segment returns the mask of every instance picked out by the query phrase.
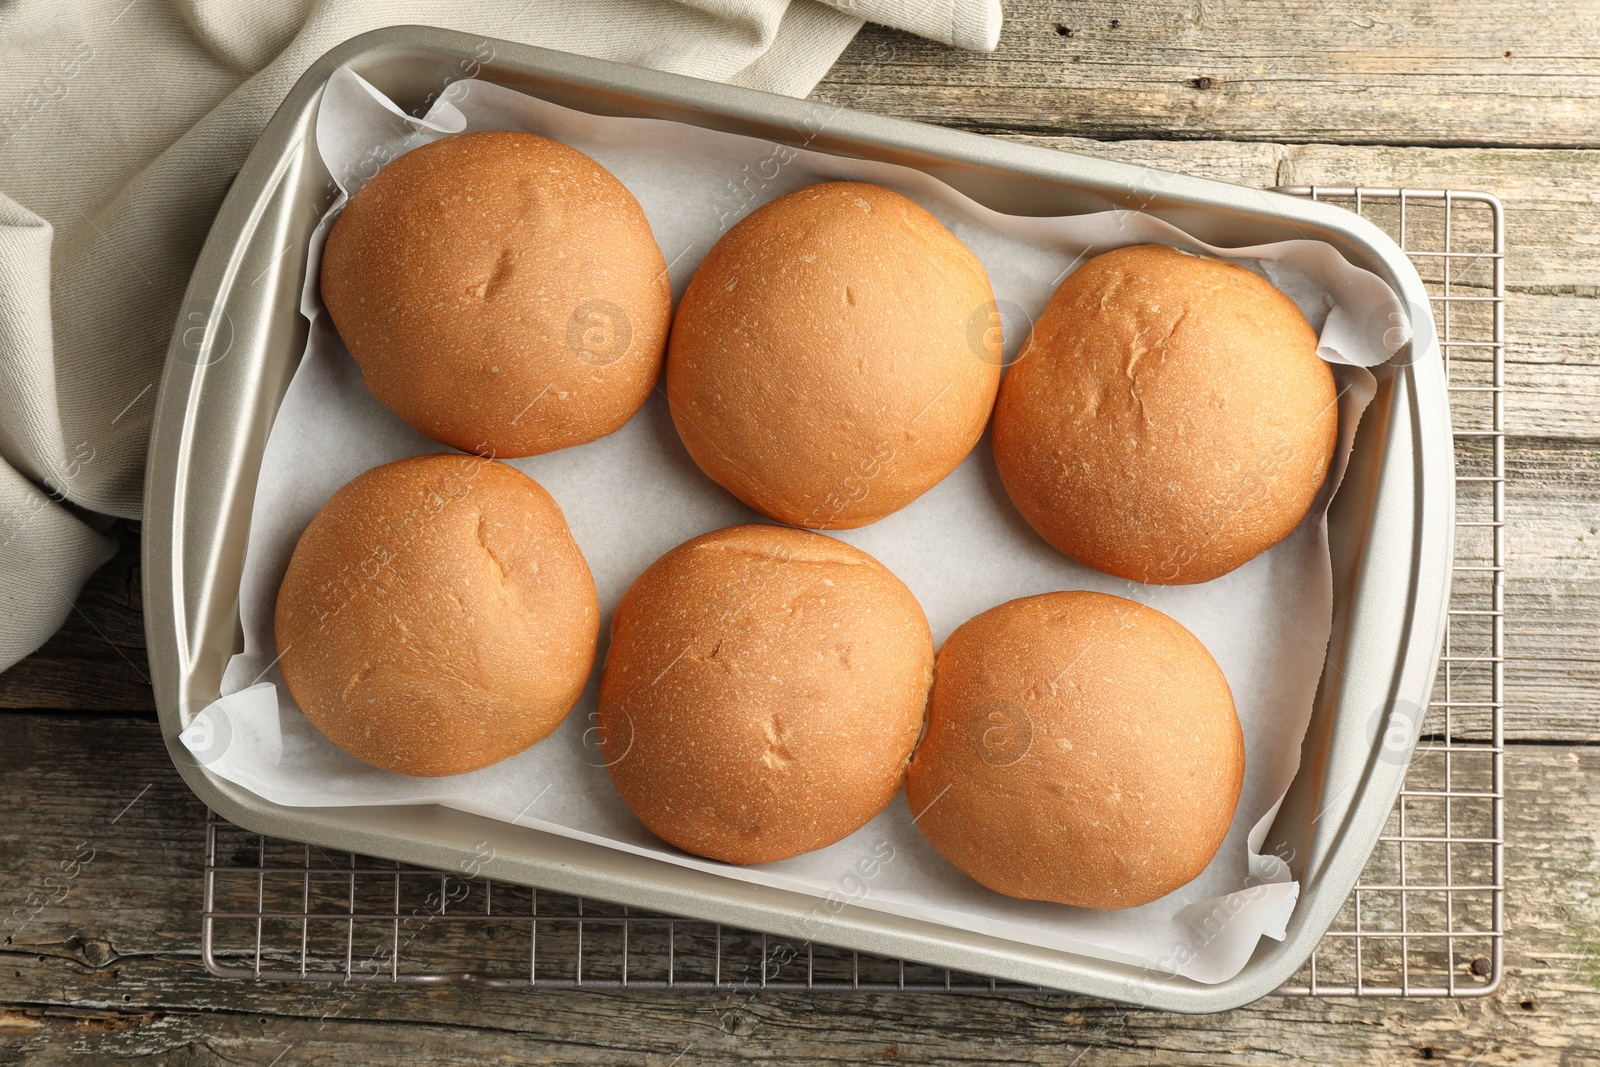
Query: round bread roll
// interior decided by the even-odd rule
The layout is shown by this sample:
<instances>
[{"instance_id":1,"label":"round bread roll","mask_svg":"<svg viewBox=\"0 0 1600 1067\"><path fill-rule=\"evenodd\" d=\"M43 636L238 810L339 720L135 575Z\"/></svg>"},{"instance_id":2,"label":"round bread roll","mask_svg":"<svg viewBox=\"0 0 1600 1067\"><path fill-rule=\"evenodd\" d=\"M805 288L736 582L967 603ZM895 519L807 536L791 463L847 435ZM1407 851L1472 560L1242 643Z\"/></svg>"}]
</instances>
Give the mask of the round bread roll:
<instances>
[{"instance_id":1,"label":"round bread roll","mask_svg":"<svg viewBox=\"0 0 1600 1067\"><path fill-rule=\"evenodd\" d=\"M274 623L280 666L291 693L311 722L339 747L371 765L414 776L441 776L476 770L516 754L550 734L577 701L593 664L600 620L593 578L556 502L533 479L502 463L473 456L444 454L415 457L373 468L342 487L327 501L298 541L279 592Z\"/></svg>"},{"instance_id":2,"label":"round bread roll","mask_svg":"<svg viewBox=\"0 0 1600 1067\"><path fill-rule=\"evenodd\" d=\"M1326 476L1337 438L1338 416L1333 372L1317 354L1317 336L1291 298L1240 265L1147 244L1119 249L1088 260L1057 289L1001 388L992 433L995 460L1005 488L1026 520L1048 543L1085 564L1118 577L1157 585L1206 582L1236 568L1284 539L1307 514Z\"/></svg>"},{"instance_id":3,"label":"round bread roll","mask_svg":"<svg viewBox=\"0 0 1600 1067\"><path fill-rule=\"evenodd\" d=\"M630 588L615 613L600 687L597 726L610 777L629 808L652 832L687 852L732 863L753 864L784 859L832 844L855 831L884 808L898 790L922 725L934 653L928 623L913 594L874 557L825 535L772 525L743 525L715 531L681 544L651 565Z\"/></svg>"},{"instance_id":4,"label":"round bread roll","mask_svg":"<svg viewBox=\"0 0 1600 1067\"><path fill-rule=\"evenodd\" d=\"M667 268L640 205L616 178L589 157L557 141L521 132L476 132L439 140L399 156L362 187L343 210L328 236L320 274L322 299L374 396L417 429L438 441L471 452L508 458L538 454L597 439L619 428L641 407L657 381L672 309Z\"/></svg>"},{"instance_id":5,"label":"round bread roll","mask_svg":"<svg viewBox=\"0 0 1600 1067\"><path fill-rule=\"evenodd\" d=\"M988 420L1000 378L1000 340L995 301L985 271L974 255L929 213L902 195L874 185L840 182L809 186L763 206L738 223L712 247L680 302L669 343L666 379L672 417L687 450L705 473L752 508L781 522L818 530L864 526L904 507L949 474L974 447Z\"/></svg>"},{"instance_id":6,"label":"round bread roll","mask_svg":"<svg viewBox=\"0 0 1600 1067\"><path fill-rule=\"evenodd\" d=\"M1157 899L1192 880L1206 867L1227 833L1243 782L1245 745L1228 684L1206 648L1180 624L1158 611L1115 596L1075 590L1017 599L980 614L956 629L939 652L927 730L908 772L907 799L918 825L937 849L979 883L1008 896L1102 909L1131 908Z\"/></svg>"}]
</instances>

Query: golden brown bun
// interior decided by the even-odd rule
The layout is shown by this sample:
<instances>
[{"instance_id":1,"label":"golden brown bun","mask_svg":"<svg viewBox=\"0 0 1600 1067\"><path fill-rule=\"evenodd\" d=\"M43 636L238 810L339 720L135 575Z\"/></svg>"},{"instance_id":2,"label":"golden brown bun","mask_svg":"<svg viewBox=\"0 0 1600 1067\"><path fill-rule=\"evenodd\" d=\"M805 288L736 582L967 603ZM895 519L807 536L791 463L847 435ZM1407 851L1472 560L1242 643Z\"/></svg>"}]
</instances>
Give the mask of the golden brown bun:
<instances>
[{"instance_id":1,"label":"golden brown bun","mask_svg":"<svg viewBox=\"0 0 1600 1067\"><path fill-rule=\"evenodd\" d=\"M951 472L977 443L992 408L1000 375L999 329L992 289L978 259L928 212L902 195L874 185L839 182L809 186L763 206L736 225L712 247L680 302L669 343L666 378L673 419L686 448L705 473L754 509L782 522L820 530L864 526L904 507Z\"/></svg>"},{"instance_id":2,"label":"golden brown bun","mask_svg":"<svg viewBox=\"0 0 1600 1067\"><path fill-rule=\"evenodd\" d=\"M1191 881L1206 867L1227 833L1243 782L1244 741L1226 680L1205 647L1179 623L1157 611L1114 596L1082 591L1051 593L1014 600L978 615L957 629L939 652L927 730L910 768L906 797L919 826L938 850L983 885L1009 896L1103 909L1134 907L1156 899Z\"/></svg>"},{"instance_id":3,"label":"golden brown bun","mask_svg":"<svg viewBox=\"0 0 1600 1067\"><path fill-rule=\"evenodd\" d=\"M630 809L657 835L688 852L741 865L774 861L824 847L852 833L883 809L899 789L922 723L933 663L932 635L918 601L901 582L870 555L825 535L772 525L741 525L702 535L671 550L646 570L625 595L612 620L612 641L602 675L597 726L613 782Z\"/></svg>"},{"instance_id":4,"label":"golden brown bun","mask_svg":"<svg viewBox=\"0 0 1600 1067\"><path fill-rule=\"evenodd\" d=\"M321 292L330 314L374 396L423 433L465 451L508 458L543 453L597 439L619 428L639 409L656 383L670 319L670 285L662 255L639 204L618 180L591 158L554 140L519 132L478 132L447 138L410 151L386 166L350 200L329 234L321 266Z\"/></svg>"},{"instance_id":5,"label":"golden brown bun","mask_svg":"<svg viewBox=\"0 0 1600 1067\"><path fill-rule=\"evenodd\" d=\"M1160 584L1196 584L1225 574L1279 542L1303 520L1327 474L1337 435L1336 391L1331 369L1316 353L1318 338L1292 300L1261 277L1237 265L1147 244L1115 250L1090 259L1058 287L1000 390L992 436L996 464L1006 489L1023 516L1048 543L1091 567L1130 580Z\"/></svg>"},{"instance_id":6,"label":"golden brown bun","mask_svg":"<svg viewBox=\"0 0 1600 1067\"><path fill-rule=\"evenodd\" d=\"M579 698L594 660L599 618L595 585L557 504L535 481L508 465L477 457L454 454L415 457L370 469L337 491L315 516L296 546L277 599L275 629L283 678L306 716L339 747L374 766L408 775L437 776L477 770L520 752L552 732Z\"/></svg>"}]
</instances>

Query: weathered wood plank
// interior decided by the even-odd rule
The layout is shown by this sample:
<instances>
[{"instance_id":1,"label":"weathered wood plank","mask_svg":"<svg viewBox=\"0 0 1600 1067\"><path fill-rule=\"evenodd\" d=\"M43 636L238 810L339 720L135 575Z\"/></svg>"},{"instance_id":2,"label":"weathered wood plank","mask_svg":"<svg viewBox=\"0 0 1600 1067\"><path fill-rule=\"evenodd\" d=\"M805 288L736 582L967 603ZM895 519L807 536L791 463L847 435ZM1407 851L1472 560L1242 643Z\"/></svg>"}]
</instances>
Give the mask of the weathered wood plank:
<instances>
[{"instance_id":1,"label":"weathered wood plank","mask_svg":"<svg viewBox=\"0 0 1600 1067\"><path fill-rule=\"evenodd\" d=\"M1600 740L1600 717L1595 713L1594 695L1600 687L1600 507L1600 449L1568 447L1550 439L1519 439L1507 458L1508 564L1506 610L1508 736L1587 741Z\"/></svg>"},{"instance_id":2,"label":"weathered wood plank","mask_svg":"<svg viewBox=\"0 0 1600 1067\"><path fill-rule=\"evenodd\" d=\"M118 554L88 580L61 630L37 651L0 675L0 709L25 708L125 711L153 710L155 706L150 684L143 624L139 560L140 540L136 524L118 522L112 532L120 541Z\"/></svg>"},{"instance_id":3,"label":"weathered wood plank","mask_svg":"<svg viewBox=\"0 0 1600 1067\"><path fill-rule=\"evenodd\" d=\"M1507 430L1518 435L1600 437L1600 221L1600 152L1343 148L1309 145L1290 147L1279 170L1280 184L1355 184L1487 190L1497 194L1505 204L1507 235Z\"/></svg>"},{"instance_id":4,"label":"weathered wood plank","mask_svg":"<svg viewBox=\"0 0 1600 1067\"><path fill-rule=\"evenodd\" d=\"M122 1058L155 1057L151 1062L340 1063L478 1063L494 1058L577 1064L855 1063L890 1058L919 1063L1208 1064L1217 1062L1363 1064L1429 1059L1465 1064L1583 1063L1600 1056L1600 860L1593 845L1600 830L1600 750L1516 745L1507 755L1507 973L1502 990L1487 999L1460 1002L1268 998L1235 1013L1193 1018L1129 1010L1079 998L685 993L371 989L225 981L204 974L197 952L203 810L171 769L153 723L30 714L0 717L0 870L0 906L28 917L0 951L0 1063L122 1062ZM29 895L65 885L56 903L30 913ZM94 851L74 877L63 877L61 864Z\"/></svg>"},{"instance_id":5,"label":"weathered wood plank","mask_svg":"<svg viewBox=\"0 0 1600 1067\"><path fill-rule=\"evenodd\" d=\"M1600 37L1600 10L1591 4L1517 0L1501 4L1361 1L1341 5L1289 0L1268 7L1245 0L1193 0L1175 5L1154 0L1012 0L995 54L956 53L909 35L868 27L815 92L819 99L852 104L869 98L875 108L898 116L989 132L1060 133L1096 138L1223 139L1352 144L1600 146L1600 57L1591 44Z\"/></svg>"}]
</instances>

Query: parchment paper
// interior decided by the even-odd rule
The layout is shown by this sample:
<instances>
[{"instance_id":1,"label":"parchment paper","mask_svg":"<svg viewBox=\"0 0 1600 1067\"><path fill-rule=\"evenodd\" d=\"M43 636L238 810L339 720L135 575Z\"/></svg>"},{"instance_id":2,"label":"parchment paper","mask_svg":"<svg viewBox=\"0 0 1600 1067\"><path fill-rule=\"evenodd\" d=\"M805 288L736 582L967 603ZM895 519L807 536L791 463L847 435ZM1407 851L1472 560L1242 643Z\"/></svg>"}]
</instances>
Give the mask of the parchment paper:
<instances>
[{"instance_id":1,"label":"parchment paper","mask_svg":"<svg viewBox=\"0 0 1600 1067\"><path fill-rule=\"evenodd\" d=\"M1334 470L1312 514L1286 541L1229 575L1196 587L1150 587L1101 575L1057 553L1030 531L998 483L986 438L950 477L906 509L866 528L837 534L888 565L920 597L938 643L970 616L1014 597L1061 589L1094 589L1142 601L1180 620L1218 659L1234 692L1247 743L1247 779L1229 835L1205 873L1175 893L1141 908L1109 913L1010 899L981 888L938 855L914 826L902 795L866 827L830 848L778 863L742 869L686 855L655 839L626 809L610 784L593 728L599 663L581 702L552 737L517 756L479 772L442 779L410 778L369 767L341 752L311 726L281 683L272 634L274 599L294 544L314 514L338 487L373 466L411 455L448 450L408 427L371 396L320 305L316 280L322 241L345 196L324 217L314 239L301 308L313 325L308 346L271 431L258 484L241 595L245 649L229 662L219 700L190 717L182 740L213 772L278 804L304 806L437 803L721 875L815 895L819 918L849 903L1214 983L1238 973L1262 936L1281 938L1299 891L1283 858L1258 851L1297 765L1331 625L1331 580L1324 514L1375 381L1368 371L1406 340L1401 304L1380 278L1351 266L1326 244L1304 240L1234 250L1209 247L1149 215L1123 211L1050 219L998 215L920 171L800 150L668 122L591 116L481 81L455 82L422 120L410 118L347 69L330 78L316 129L319 151L347 196L402 151L461 130L518 128L555 137L591 155L617 175L641 201L670 266L675 297L718 236L756 205L817 180L855 179L890 186L921 202L969 245L985 264L1005 315L1008 359L1062 277L1090 254L1131 243L1154 242L1225 256L1265 275L1295 298L1317 330L1340 385L1340 440ZM688 537L737 522L764 521L706 478L686 455L659 393L618 433L587 445L511 463L537 479L560 502L597 580L605 628L621 594L651 561Z\"/></svg>"}]
</instances>

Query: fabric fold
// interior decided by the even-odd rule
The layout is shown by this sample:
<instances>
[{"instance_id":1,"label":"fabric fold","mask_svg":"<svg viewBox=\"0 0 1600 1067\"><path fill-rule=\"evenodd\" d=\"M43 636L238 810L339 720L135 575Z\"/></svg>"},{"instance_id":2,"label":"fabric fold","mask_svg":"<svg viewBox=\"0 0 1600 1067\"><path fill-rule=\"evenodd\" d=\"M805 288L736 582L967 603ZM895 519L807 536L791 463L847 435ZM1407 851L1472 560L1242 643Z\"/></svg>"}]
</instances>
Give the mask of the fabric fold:
<instances>
[{"instance_id":1,"label":"fabric fold","mask_svg":"<svg viewBox=\"0 0 1600 1067\"><path fill-rule=\"evenodd\" d=\"M821 0L829 5L863 20L891 27L962 49L988 52L996 49L1003 20L1000 0Z\"/></svg>"},{"instance_id":2,"label":"fabric fold","mask_svg":"<svg viewBox=\"0 0 1600 1067\"><path fill-rule=\"evenodd\" d=\"M40 647L65 622L86 579L116 553L116 540L98 532L71 512L59 498L44 492L0 460L0 606L0 663L10 665Z\"/></svg>"}]
</instances>

